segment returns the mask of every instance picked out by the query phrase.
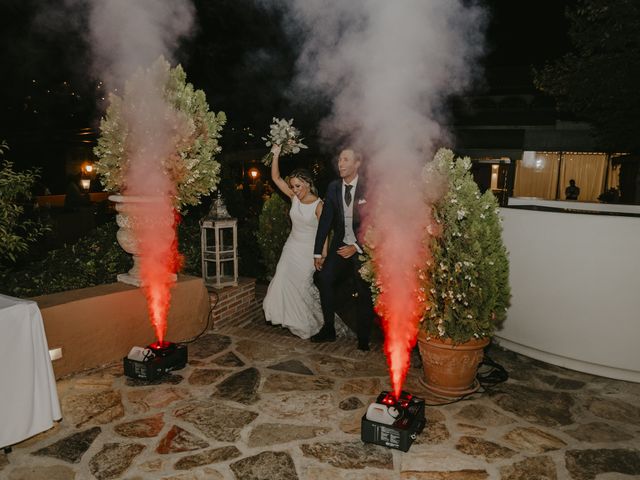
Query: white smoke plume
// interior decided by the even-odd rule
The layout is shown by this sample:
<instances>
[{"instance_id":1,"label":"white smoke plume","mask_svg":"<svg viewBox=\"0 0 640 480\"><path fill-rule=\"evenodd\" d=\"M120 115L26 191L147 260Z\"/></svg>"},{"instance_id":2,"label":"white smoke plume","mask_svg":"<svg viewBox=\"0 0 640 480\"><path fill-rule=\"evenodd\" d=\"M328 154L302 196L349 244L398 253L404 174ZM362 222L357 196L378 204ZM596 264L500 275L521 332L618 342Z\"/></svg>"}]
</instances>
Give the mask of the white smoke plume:
<instances>
[{"instance_id":1,"label":"white smoke plume","mask_svg":"<svg viewBox=\"0 0 640 480\"><path fill-rule=\"evenodd\" d=\"M89 38L92 50L94 74L105 81L108 90L114 91L126 81L130 81L127 87L133 95L134 102L125 102L122 107L128 126L125 149L129 163L126 172L124 193L131 196L147 198L129 210L140 259L140 275L149 310L149 315L159 341L165 340L167 314L171 296L170 289L174 281L173 275L178 265L175 235L175 221L172 201L175 190L165 171L164 163L176 150L176 143L181 136L179 132L188 128L174 109L165 100L163 93L167 72L150 67L161 56L171 61L179 41L192 30L194 22L194 8L189 0L160 1L156 0L89 0Z\"/></svg>"},{"instance_id":2,"label":"white smoke plume","mask_svg":"<svg viewBox=\"0 0 640 480\"><path fill-rule=\"evenodd\" d=\"M426 159L431 157L437 145L449 138L441 122L446 118L443 108L447 96L464 91L475 77L478 59L483 50L484 13L470 2L461 0L290 0L278 3L285 13L289 29L302 47L298 63L297 89L300 97L309 92L318 94L331 103L331 114L321 124L322 137L335 145L350 145L362 151L366 159L369 212L368 219L378 270L383 280L382 311L386 325L386 348L395 388L403 382L404 374L399 364L408 360L406 353L415 341L415 329L420 312L416 312L416 267L425 264L425 235L431 217L420 173ZM440 192L433 185L432 198Z\"/></svg>"},{"instance_id":3,"label":"white smoke plume","mask_svg":"<svg viewBox=\"0 0 640 480\"><path fill-rule=\"evenodd\" d=\"M170 289L175 280L173 275L178 265L173 198L175 187L169 180L163 165L169 156L174 153L181 131L188 128L171 105L167 104L163 95L167 74L157 61L161 56L173 63L175 52L181 40L190 33L194 26L194 7L189 0L67 0L67 6L76 6L88 15L86 39L90 45L93 77L103 81L107 91L123 96L125 82L131 97L121 105L122 115L126 122L125 155L128 161L122 193L141 200L127 207L140 259L140 276L149 311L149 315L159 342L165 339L167 315L171 296Z\"/></svg>"},{"instance_id":4,"label":"white smoke plume","mask_svg":"<svg viewBox=\"0 0 640 480\"><path fill-rule=\"evenodd\" d=\"M173 0L169 1L149 0L88 0L89 17L87 38L92 50L93 71L97 78L103 79L111 89L120 85L139 68L149 66L162 54L171 64L180 41L191 34L194 24L195 10L190 0ZM72 0L76 3L80 0Z\"/></svg>"}]
</instances>

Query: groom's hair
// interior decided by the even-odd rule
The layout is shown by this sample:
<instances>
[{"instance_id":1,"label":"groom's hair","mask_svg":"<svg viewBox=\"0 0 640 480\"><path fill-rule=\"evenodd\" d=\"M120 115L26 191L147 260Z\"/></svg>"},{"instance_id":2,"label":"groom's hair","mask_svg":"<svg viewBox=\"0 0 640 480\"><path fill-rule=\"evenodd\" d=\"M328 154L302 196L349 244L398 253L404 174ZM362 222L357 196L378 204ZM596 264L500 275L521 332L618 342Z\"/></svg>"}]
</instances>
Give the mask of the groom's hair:
<instances>
[{"instance_id":1,"label":"groom's hair","mask_svg":"<svg viewBox=\"0 0 640 480\"><path fill-rule=\"evenodd\" d=\"M304 168L296 168L289 174L288 179L289 180L292 178L297 178L309 184L310 186L310 190L314 195L318 195L317 189L315 185L313 177L310 171Z\"/></svg>"},{"instance_id":2,"label":"groom's hair","mask_svg":"<svg viewBox=\"0 0 640 480\"><path fill-rule=\"evenodd\" d=\"M344 148L343 147L342 151L349 151L353 152L354 156L354 158L356 161L361 163L361 166L364 162L364 157L362 153L358 150L352 147L348 146Z\"/></svg>"}]
</instances>

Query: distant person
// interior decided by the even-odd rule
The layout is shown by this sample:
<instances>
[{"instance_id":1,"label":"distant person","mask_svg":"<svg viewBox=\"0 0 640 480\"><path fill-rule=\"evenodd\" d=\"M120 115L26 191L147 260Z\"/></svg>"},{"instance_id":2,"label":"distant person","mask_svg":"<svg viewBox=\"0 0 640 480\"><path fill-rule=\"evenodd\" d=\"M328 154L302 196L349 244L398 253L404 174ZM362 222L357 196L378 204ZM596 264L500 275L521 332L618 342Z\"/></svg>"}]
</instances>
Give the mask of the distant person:
<instances>
[{"instance_id":1,"label":"distant person","mask_svg":"<svg viewBox=\"0 0 640 480\"><path fill-rule=\"evenodd\" d=\"M80 208L90 205L89 195L83 192L80 184L81 176L79 172L78 174L69 176L66 191L64 203L64 209L68 211L76 211Z\"/></svg>"},{"instance_id":2,"label":"distant person","mask_svg":"<svg viewBox=\"0 0 640 480\"><path fill-rule=\"evenodd\" d=\"M580 189L576 184L575 180L571 179L569 182L569 186L565 188L565 196L566 200L577 200L580 193Z\"/></svg>"}]
</instances>

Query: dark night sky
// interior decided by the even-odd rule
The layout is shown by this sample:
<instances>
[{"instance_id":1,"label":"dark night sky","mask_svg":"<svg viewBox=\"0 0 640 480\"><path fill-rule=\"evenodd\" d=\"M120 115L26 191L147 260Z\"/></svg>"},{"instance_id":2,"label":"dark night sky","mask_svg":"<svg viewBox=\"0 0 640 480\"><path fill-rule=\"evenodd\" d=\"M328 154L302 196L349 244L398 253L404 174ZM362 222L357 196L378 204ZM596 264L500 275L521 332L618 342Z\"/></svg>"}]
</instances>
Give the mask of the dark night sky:
<instances>
[{"instance_id":1,"label":"dark night sky","mask_svg":"<svg viewBox=\"0 0 640 480\"><path fill-rule=\"evenodd\" d=\"M39 30L36 19L45 4L54 5L62 0L0 0L0 139L6 138L12 147L9 155L19 165L38 164L47 168L54 158L68 157L69 143L78 142L77 129L96 126L100 113L96 100L100 93L87 75L88 56L77 29L71 24L56 32ZM258 9L252 0L195 0L199 32L182 46L180 57L191 83L205 91L212 109L226 111L234 127L266 125L273 115L291 115L312 126L322 112L313 111L301 112L299 106L291 107L283 94L290 80L294 52L278 29L278 17ZM576 0L479 0L488 9L487 54L483 62L486 68L539 66L567 50L565 7ZM227 128L224 141L232 142Z\"/></svg>"},{"instance_id":2,"label":"dark night sky","mask_svg":"<svg viewBox=\"0 0 640 480\"><path fill-rule=\"evenodd\" d=\"M568 41L566 33L568 27L564 14L566 6L576 4L575 0L484 0L490 12L490 21L487 33L487 41L488 53L486 60L487 66L525 66L534 65L538 66L564 53L568 47Z\"/></svg>"}]
</instances>

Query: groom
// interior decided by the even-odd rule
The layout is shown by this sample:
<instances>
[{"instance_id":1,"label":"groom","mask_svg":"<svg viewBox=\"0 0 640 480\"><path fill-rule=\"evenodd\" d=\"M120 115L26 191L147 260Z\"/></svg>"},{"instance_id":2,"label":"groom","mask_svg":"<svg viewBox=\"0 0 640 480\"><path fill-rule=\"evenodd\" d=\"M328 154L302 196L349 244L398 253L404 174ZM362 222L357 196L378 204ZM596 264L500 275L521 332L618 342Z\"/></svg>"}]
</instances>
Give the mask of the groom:
<instances>
[{"instance_id":1,"label":"groom","mask_svg":"<svg viewBox=\"0 0 640 480\"><path fill-rule=\"evenodd\" d=\"M361 209L367 204L364 195L364 185L358 173L362 163L362 155L352 149L345 149L340 154L338 161L338 168L341 179L335 180L329 184L316 235L314 250L314 260L324 320L324 325L318 333L310 338L312 342L329 342L335 340L335 285L338 278L345 274L352 276L355 282L358 296L357 301L357 327L358 349L368 351L373 318L372 300L368 283L363 280L359 273L361 263L358 257L362 252L362 243L358 236L361 218ZM329 233L333 229L334 235L326 257L322 256L323 247Z\"/></svg>"}]
</instances>

